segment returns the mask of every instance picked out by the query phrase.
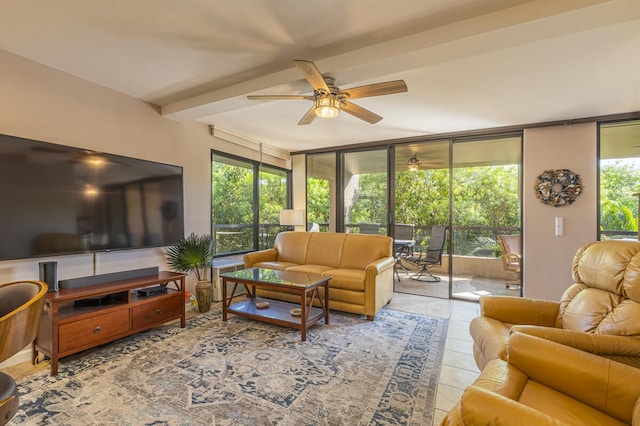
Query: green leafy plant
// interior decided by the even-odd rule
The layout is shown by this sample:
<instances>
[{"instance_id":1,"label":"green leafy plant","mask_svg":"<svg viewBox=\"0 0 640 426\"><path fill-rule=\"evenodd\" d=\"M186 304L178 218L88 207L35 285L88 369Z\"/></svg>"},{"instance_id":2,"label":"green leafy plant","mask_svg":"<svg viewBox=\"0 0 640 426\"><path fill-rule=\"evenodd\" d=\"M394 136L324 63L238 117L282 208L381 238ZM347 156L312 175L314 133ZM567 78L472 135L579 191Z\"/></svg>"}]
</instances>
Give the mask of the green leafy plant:
<instances>
[{"instance_id":1,"label":"green leafy plant","mask_svg":"<svg viewBox=\"0 0 640 426\"><path fill-rule=\"evenodd\" d=\"M207 273L210 269L213 256L213 240L211 235L197 235L193 232L189 236L181 238L177 244L167 247L166 252L166 256L168 264L172 270L182 273L189 273L194 272L198 281L202 281L207 279Z\"/></svg>"}]
</instances>

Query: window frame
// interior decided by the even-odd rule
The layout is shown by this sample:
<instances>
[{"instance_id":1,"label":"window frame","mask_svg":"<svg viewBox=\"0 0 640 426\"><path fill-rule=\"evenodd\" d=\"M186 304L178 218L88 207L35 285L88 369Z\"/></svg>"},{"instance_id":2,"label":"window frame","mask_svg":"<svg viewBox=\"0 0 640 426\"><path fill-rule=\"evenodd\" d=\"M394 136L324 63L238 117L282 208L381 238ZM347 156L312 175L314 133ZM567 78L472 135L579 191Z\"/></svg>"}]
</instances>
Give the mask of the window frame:
<instances>
[{"instance_id":1,"label":"window frame","mask_svg":"<svg viewBox=\"0 0 640 426\"><path fill-rule=\"evenodd\" d=\"M286 209L291 208L292 204L292 171L288 169L259 161L245 158L241 156L227 153L227 152L212 149L210 157L210 197L211 201L210 208L210 231L215 243L215 225L213 215L213 208L215 201L213 191L214 186L213 175L213 167L216 162L215 157L223 158L247 165L252 171L252 211L253 247L236 251L222 252L214 252L214 258L243 254L262 249L260 245L260 203L259 184L261 168L273 169L284 172L286 180Z\"/></svg>"}]
</instances>

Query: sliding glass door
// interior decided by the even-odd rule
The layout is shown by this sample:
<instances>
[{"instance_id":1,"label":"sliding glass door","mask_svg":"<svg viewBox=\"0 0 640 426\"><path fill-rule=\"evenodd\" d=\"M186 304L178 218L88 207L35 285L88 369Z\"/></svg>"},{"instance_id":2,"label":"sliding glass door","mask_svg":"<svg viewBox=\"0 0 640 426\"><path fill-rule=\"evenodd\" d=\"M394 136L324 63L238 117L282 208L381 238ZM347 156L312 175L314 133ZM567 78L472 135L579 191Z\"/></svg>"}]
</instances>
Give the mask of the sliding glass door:
<instances>
[{"instance_id":1,"label":"sliding glass door","mask_svg":"<svg viewBox=\"0 0 640 426\"><path fill-rule=\"evenodd\" d=\"M407 234L403 235L403 229L413 230L411 238L414 242L414 246L408 250L409 257L419 258L421 252L426 254L428 249L433 227L439 225L449 226L450 220L449 192L450 188L449 156L449 140L437 141L395 146L395 171L394 176L395 186L394 197L395 239L405 240ZM448 250L446 242L441 263L430 267L430 272L440 279L440 282L429 282L433 279L429 276L416 278L410 263L403 262L398 265L396 291L432 297L449 298Z\"/></svg>"},{"instance_id":2,"label":"sliding glass door","mask_svg":"<svg viewBox=\"0 0 640 426\"><path fill-rule=\"evenodd\" d=\"M397 257L394 291L433 297L477 299L484 294L505 294L517 296L521 294L520 281L523 264L521 230L521 164L522 138L520 133L478 139L450 139L410 143L366 150L336 152L307 155L307 227L315 230L388 235L394 237ZM446 227L441 258L430 264L428 274L417 274L432 242L444 239L434 231ZM521 256L516 270L505 267L500 240L512 242L509 253Z\"/></svg>"},{"instance_id":3,"label":"sliding glass door","mask_svg":"<svg viewBox=\"0 0 640 426\"><path fill-rule=\"evenodd\" d=\"M520 292L521 266L524 260L520 259L520 267L518 271L505 269L502 250L499 243L499 236L513 236L508 240L516 242L511 250L522 256L520 179L521 173L521 136L517 136L453 142L452 157L452 261L452 273L454 277L451 292L452 297L477 300L481 295L498 294L518 296Z\"/></svg>"}]
</instances>

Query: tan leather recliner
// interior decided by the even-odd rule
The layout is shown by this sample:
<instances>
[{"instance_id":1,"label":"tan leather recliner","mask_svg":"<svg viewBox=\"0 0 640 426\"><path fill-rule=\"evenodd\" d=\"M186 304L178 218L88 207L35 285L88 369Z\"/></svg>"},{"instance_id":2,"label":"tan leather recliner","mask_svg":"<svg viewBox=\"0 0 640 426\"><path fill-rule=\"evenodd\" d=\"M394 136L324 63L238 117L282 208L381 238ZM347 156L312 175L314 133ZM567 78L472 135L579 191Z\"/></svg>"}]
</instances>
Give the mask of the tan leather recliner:
<instances>
[{"instance_id":1,"label":"tan leather recliner","mask_svg":"<svg viewBox=\"0 0 640 426\"><path fill-rule=\"evenodd\" d=\"M565 425L640 425L640 369L623 364L544 339L521 333L512 333L508 350L508 362L500 359L494 359L488 363L474 383L465 390L460 402L450 411L442 422L441 426L460 425L516 425L520 426Z\"/></svg>"},{"instance_id":2,"label":"tan leather recliner","mask_svg":"<svg viewBox=\"0 0 640 426\"><path fill-rule=\"evenodd\" d=\"M488 362L496 358L506 359L506 351L511 332L517 331L554 341L640 368L640 241L609 240L586 244L577 251L572 264L573 284L562 295L560 302L511 297L489 296L480 298L481 315L470 322L470 333L474 341L474 357L479 368L483 369Z\"/></svg>"}]
</instances>

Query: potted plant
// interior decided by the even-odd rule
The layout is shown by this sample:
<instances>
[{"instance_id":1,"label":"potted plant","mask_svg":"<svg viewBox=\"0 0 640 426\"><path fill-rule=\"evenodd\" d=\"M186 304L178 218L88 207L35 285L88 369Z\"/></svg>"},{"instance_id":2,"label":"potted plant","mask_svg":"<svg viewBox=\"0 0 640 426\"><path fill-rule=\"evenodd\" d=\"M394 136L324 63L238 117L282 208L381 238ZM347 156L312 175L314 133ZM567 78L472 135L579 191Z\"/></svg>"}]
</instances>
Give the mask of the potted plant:
<instances>
[{"instance_id":1,"label":"potted plant","mask_svg":"<svg viewBox=\"0 0 640 426\"><path fill-rule=\"evenodd\" d=\"M168 246L166 250L166 256L168 264L174 271L188 274L194 272L197 281L196 290L196 296L198 305L198 309L201 313L206 312L210 309L212 298L212 285L209 274L213 257L213 240L211 235L197 235L193 232L189 236L181 238L175 245Z\"/></svg>"}]
</instances>

